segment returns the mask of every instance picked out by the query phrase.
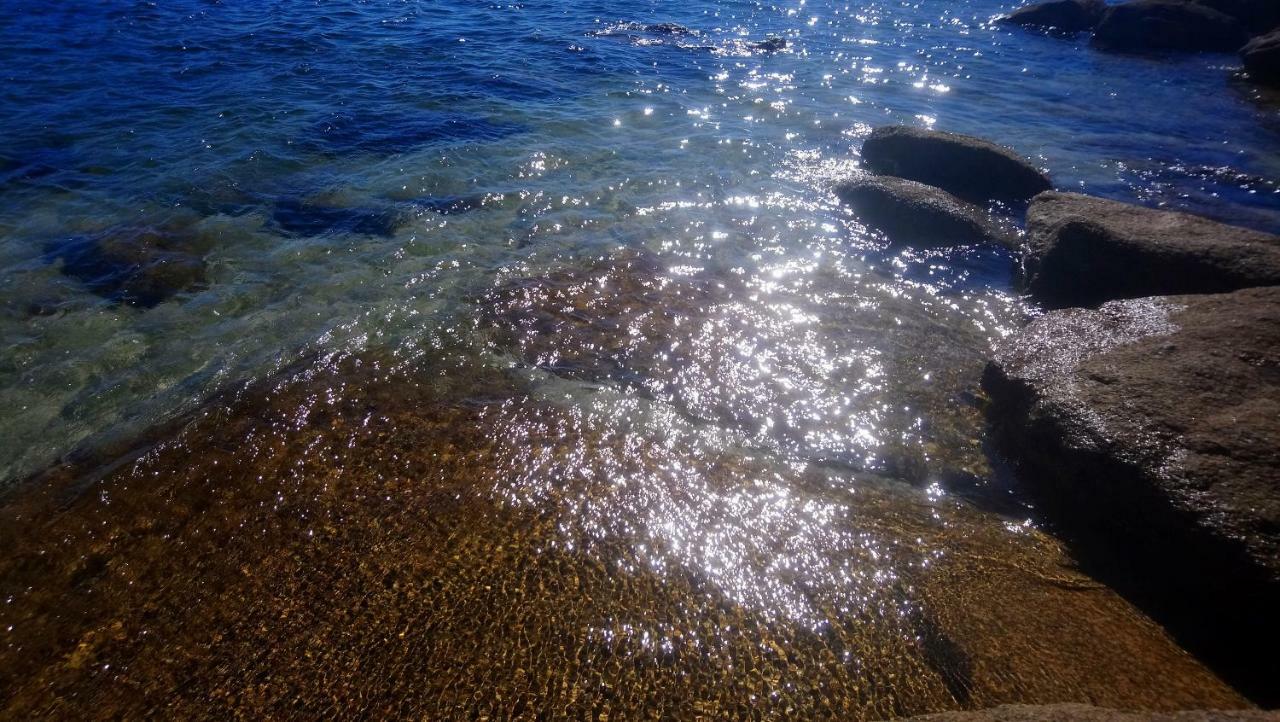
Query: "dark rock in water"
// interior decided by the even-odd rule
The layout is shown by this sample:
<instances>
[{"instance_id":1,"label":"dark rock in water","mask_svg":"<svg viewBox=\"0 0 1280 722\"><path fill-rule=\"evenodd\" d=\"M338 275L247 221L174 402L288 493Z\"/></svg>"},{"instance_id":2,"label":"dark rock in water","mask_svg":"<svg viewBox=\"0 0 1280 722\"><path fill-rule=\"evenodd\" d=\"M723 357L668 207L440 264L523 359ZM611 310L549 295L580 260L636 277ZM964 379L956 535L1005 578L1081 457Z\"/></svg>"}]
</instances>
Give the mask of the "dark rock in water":
<instances>
[{"instance_id":1,"label":"dark rock in water","mask_svg":"<svg viewBox=\"0 0 1280 722\"><path fill-rule=\"evenodd\" d=\"M1280 27L1280 3L1275 0L1191 0L1195 4L1218 11L1235 19L1242 24L1249 33L1259 35Z\"/></svg>"},{"instance_id":2,"label":"dark rock in water","mask_svg":"<svg viewBox=\"0 0 1280 722\"><path fill-rule=\"evenodd\" d=\"M900 177L939 187L966 200L982 203L992 199L1010 201L1025 200L1051 187L1049 179L1031 164L1011 150L972 136L901 126L889 126L875 129L863 144L862 157L868 168L875 173Z\"/></svg>"},{"instance_id":3,"label":"dark rock in water","mask_svg":"<svg viewBox=\"0 0 1280 722\"><path fill-rule=\"evenodd\" d=\"M1280 284L1280 237L1248 229L1226 225L1188 214L1158 210L1071 193L1049 192L1036 197L1027 212L1028 250L1024 260L1029 292L1049 307L1094 306L1107 300L1179 293L1216 293L1250 287Z\"/></svg>"},{"instance_id":4,"label":"dark rock in water","mask_svg":"<svg viewBox=\"0 0 1280 722\"><path fill-rule=\"evenodd\" d=\"M990 413L997 442L1019 465L1022 480L1042 499L1049 514L1083 550L1082 557L1138 601L1261 704L1280 702L1274 682L1279 679L1280 607L1280 287L1246 289L1228 294L1160 297L1111 302L1094 311L1072 309L1048 313L998 345L982 383L992 400Z\"/></svg>"},{"instance_id":5,"label":"dark rock in water","mask_svg":"<svg viewBox=\"0 0 1280 722\"><path fill-rule=\"evenodd\" d=\"M394 209L342 208L309 203L295 199L286 198L277 201L274 208L272 218L285 231L309 236L335 232L340 232L391 237L403 221L402 215Z\"/></svg>"},{"instance_id":6,"label":"dark rock in water","mask_svg":"<svg viewBox=\"0 0 1280 722\"><path fill-rule=\"evenodd\" d=\"M1280 85L1280 30L1271 33L1254 39L1244 46L1240 52L1245 68L1251 79L1263 83L1275 85Z\"/></svg>"},{"instance_id":7,"label":"dark rock in water","mask_svg":"<svg viewBox=\"0 0 1280 722\"><path fill-rule=\"evenodd\" d=\"M114 302L151 308L181 292L201 288L206 282L204 260L193 248L192 240L177 232L147 227L140 228L130 227L111 230L95 236L72 238L49 249L45 257L52 262L61 262L62 273L82 282L93 292Z\"/></svg>"},{"instance_id":8,"label":"dark rock in water","mask_svg":"<svg viewBox=\"0 0 1280 722\"><path fill-rule=\"evenodd\" d=\"M698 32L684 26L674 23L666 22L668 23L662 23L647 25L644 29L647 33L662 35L685 36L698 35Z\"/></svg>"},{"instance_id":9,"label":"dark rock in water","mask_svg":"<svg viewBox=\"0 0 1280 722\"><path fill-rule=\"evenodd\" d=\"M1108 9L1095 31L1093 43L1100 48L1123 52L1170 51L1208 51L1235 52L1248 40L1248 34L1237 20L1214 9L1182 0L1132 0Z\"/></svg>"},{"instance_id":10,"label":"dark rock in water","mask_svg":"<svg viewBox=\"0 0 1280 722\"><path fill-rule=\"evenodd\" d=\"M783 50L787 47L787 41L783 38L775 37L771 37L761 41L753 42L748 45L749 49L765 52L777 52Z\"/></svg>"},{"instance_id":11,"label":"dark rock in water","mask_svg":"<svg viewBox=\"0 0 1280 722\"><path fill-rule=\"evenodd\" d=\"M1280 720L1280 713L1257 710L1188 710L1172 712L1126 711L1080 704L1063 703L1042 705L1003 705L988 709L969 711L949 711L908 718L914 722L1275 722Z\"/></svg>"},{"instance_id":12,"label":"dark rock in water","mask_svg":"<svg viewBox=\"0 0 1280 722\"><path fill-rule=\"evenodd\" d=\"M1001 23L1026 27L1049 29L1061 33L1072 34L1092 30L1100 21L1107 8L1104 0L1050 0L1021 7L1001 19Z\"/></svg>"},{"instance_id":13,"label":"dark rock in water","mask_svg":"<svg viewBox=\"0 0 1280 722\"><path fill-rule=\"evenodd\" d=\"M989 242L1012 246L1016 245L1010 234L993 223L983 209L968 203L938 188L913 181L885 176L869 176L843 182L836 186L835 192L842 202L851 207L863 222L882 231L894 241L909 244L945 245Z\"/></svg>"}]
</instances>

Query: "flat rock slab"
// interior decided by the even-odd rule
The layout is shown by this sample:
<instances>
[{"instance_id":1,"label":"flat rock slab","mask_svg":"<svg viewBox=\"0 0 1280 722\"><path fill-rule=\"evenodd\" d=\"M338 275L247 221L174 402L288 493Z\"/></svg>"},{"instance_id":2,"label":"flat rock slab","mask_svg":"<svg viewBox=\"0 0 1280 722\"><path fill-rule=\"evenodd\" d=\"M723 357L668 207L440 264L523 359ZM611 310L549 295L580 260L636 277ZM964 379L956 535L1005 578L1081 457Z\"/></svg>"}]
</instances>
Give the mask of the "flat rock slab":
<instances>
[{"instance_id":1,"label":"flat rock slab","mask_svg":"<svg viewBox=\"0 0 1280 722\"><path fill-rule=\"evenodd\" d=\"M1104 555L1135 559L1133 567L1163 589L1158 598L1174 605L1188 604L1197 631L1231 647L1228 663L1252 667L1238 672L1280 678L1273 651L1278 636L1275 611L1280 587L1280 287L1248 289L1229 294L1162 297L1111 302L1094 311L1075 309L1048 313L999 345L984 375L996 440L1021 468L1023 478L1063 527L1087 544L1097 542ZM1274 699L1275 689L1253 692Z\"/></svg>"},{"instance_id":2,"label":"flat rock slab","mask_svg":"<svg viewBox=\"0 0 1280 722\"><path fill-rule=\"evenodd\" d=\"M1005 24L1045 29L1059 33L1072 34L1092 30L1100 21L1107 8L1106 3L1102 0L1049 0L1018 8L999 20Z\"/></svg>"},{"instance_id":3,"label":"flat rock slab","mask_svg":"<svg viewBox=\"0 0 1280 722\"><path fill-rule=\"evenodd\" d=\"M909 180L886 176L867 176L845 181L836 186L835 192L841 201L852 209L864 223L885 233L892 241L907 244L939 245L981 243L996 243L1015 248L1016 242L1012 234L995 224L984 210L938 188Z\"/></svg>"},{"instance_id":4,"label":"flat rock slab","mask_svg":"<svg viewBox=\"0 0 1280 722\"><path fill-rule=\"evenodd\" d=\"M1268 722L1280 720L1280 713L1257 710L1194 710L1162 713L1146 711L1142 712L1126 711L1098 707L1082 704L1054 704L1050 705L1005 705L983 710L946 712L910 718L922 722Z\"/></svg>"},{"instance_id":5,"label":"flat rock slab","mask_svg":"<svg viewBox=\"0 0 1280 722\"><path fill-rule=\"evenodd\" d=\"M1015 201L1028 199L1038 193L1052 188L1048 177L1014 151L979 138L954 133L901 126L875 128L862 146L862 158L868 169L875 173L903 178L938 187L966 200L983 203L989 200Z\"/></svg>"},{"instance_id":6,"label":"flat rock slab","mask_svg":"<svg viewBox=\"0 0 1280 722\"><path fill-rule=\"evenodd\" d=\"M1248 33L1238 20L1213 8L1180 0L1134 0L1110 7L1095 30L1093 44L1101 49L1123 52L1181 51L1188 52L1210 51L1235 52L1248 40Z\"/></svg>"},{"instance_id":7,"label":"flat rock slab","mask_svg":"<svg viewBox=\"0 0 1280 722\"><path fill-rule=\"evenodd\" d=\"M1028 211L1025 265L1028 291L1048 307L1095 306L1108 300L1183 293L1219 293L1245 288L1280 284L1280 237L1216 222L1184 213L1157 210L1073 193L1048 192L1035 197Z\"/></svg>"}]
</instances>

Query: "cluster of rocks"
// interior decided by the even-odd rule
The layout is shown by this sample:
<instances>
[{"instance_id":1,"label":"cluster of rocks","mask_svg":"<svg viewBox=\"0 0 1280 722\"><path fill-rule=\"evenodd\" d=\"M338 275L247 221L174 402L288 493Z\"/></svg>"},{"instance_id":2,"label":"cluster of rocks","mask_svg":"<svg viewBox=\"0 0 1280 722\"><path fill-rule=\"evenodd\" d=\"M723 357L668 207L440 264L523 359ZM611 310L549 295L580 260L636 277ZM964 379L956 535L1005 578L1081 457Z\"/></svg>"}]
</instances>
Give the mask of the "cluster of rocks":
<instances>
[{"instance_id":1,"label":"cluster of rocks","mask_svg":"<svg viewBox=\"0 0 1280 722\"><path fill-rule=\"evenodd\" d=\"M1092 31L1092 44L1102 49L1121 52L1173 51L1178 52L1239 52L1249 77L1259 83L1280 84L1280 4L1274 0L1131 0L1111 6L1103 0L1048 0L1020 8L999 20L1004 23L1071 35Z\"/></svg>"},{"instance_id":2,"label":"cluster of rocks","mask_svg":"<svg viewBox=\"0 0 1280 722\"><path fill-rule=\"evenodd\" d=\"M869 167L907 177L862 179L839 187L840 195L873 223L906 240L972 236L980 220L963 199L1031 197L1022 256L1026 292L1050 311L997 344L983 378L995 441L1017 466L1048 515L1096 572L1143 604L1190 647L1257 701L1276 704L1280 696L1268 680L1280 679L1280 666L1272 652L1280 637L1275 611L1280 608L1280 237L1184 214L1045 189L1049 180L1016 154L981 140L947 133L893 128L874 131L862 153Z\"/></svg>"},{"instance_id":3,"label":"cluster of rocks","mask_svg":"<svg viewBox=\"0 0 1280 722\"><path fill-rule=\"evenodd\" d=\"M1013 247L1017 241L1009 229L993 221L983 205L990 202L1019 202L1051 187L1048 177L1014 152L984 140L958 134L900 126L875 128L862 147L862 162L872 174L844 181L836 186L835 194L867 224L893 239L933 245L988 242Z\"/></svg>"},{"instance_id":4,"label":"cluster of rocks","mask_svg":"<svg viewBox=\"0 0 1280 722\"><path fill-rule=\"evenodd\" d=\"M151 223L125 223L87 234L55 239L45 245L43 260L96 295L112 303L148 309L183 294L199 291L210 286L209 252L218 244L217 234L202 228L199 217L180 216ZM505 194L431 195L402 203L361 206L346 206L292 196L242 198L242 203L218 204L205 210L211 214L241 215L259 213L270 207L266 228L285 236L318 236L328 234L350 234L390 238L414 218L427 214L452 215L467 213L506 200ZM27 315L43 315L57 311L57 304L39 302L28 305Z\"/></svg>"}]
</instances>

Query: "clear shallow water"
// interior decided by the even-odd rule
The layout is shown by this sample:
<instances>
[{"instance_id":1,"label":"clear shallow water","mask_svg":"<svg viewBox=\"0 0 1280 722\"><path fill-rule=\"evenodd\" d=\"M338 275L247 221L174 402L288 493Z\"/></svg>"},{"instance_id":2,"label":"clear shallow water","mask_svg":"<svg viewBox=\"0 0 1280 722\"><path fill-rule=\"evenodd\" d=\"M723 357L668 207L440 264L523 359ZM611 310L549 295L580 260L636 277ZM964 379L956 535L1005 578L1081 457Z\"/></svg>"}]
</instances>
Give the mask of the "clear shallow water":
<instances>
[{"instance_id":1,"label":"clear shallow water","mask_svg":"<svg viewBox=\"0 0 1280 722\"><path fill-rule=\"evenodd\" d=\"M827 184L856 170L859 139L881 122L919 123L986 136L1037 157L1062 188L1185 208L1266 229L1279 230L1276 116L1228 86L1229 57L1149 59L1101 55L1075 43L989 27L1003 4L979 2L619 5L336 3L3 6L0 57L0 336L0 461L8 486L79 447L107 451L37 478L4 507L0 686L17 690L8 712L203 710L214 701L257 712L548 713L789 714L864 718L1012 701L1087 700L1136 707L1233 706L1241 701L1124 601L1072 569L1069 557L1012 502L993 513L954 492L1002 484L984 451L975 391L988 344L1036 311L1014 294L1013 257L998 248L889 246L832 201ZM83 249L142 240L201 268L176 295L131 299L83 269L103 260ZM786 51L761 54L747 43L784 35ZM650 33L655 22L682 22L699 34Z\"/></svg>"},{"instance_id":2,"label":"clear shallow water","mask_svg":"<svg viewBox=\"0 0 1280 722\"><path fill-rule=\"evenodd\" d=\"M691 267L706 267L812 299L815 274L851 277L868 304L900 304L918 316L903 331L859 341L857 353L891 363L898 338L974 329L973 346L1017 321L1003 260L963 251L955 255L884 251L829 199L821 182L854 169L859 136L878 123L907 122L984 135L1039 158L1059 187L1180 207L1263 228L1280 229L1273 179L1280 177L1275 116L1227 86L1228 56L1150 59L1103 55L1073 43L988 26L1004 4L974 2L647 5L436 3L7 3L0 13L7 40L1 53L0 333L7 351L0 365L0 468L12 480L105 433L128 433L188 408L218 388L260 376L309 352L381 345L412 353L449 337L501 274L534 275L615 247L644 248ZM121 228L170 228L205 260L204 284L147 310L113 303L61 271L67 240ZM656 36L623 24L672 21L706 33L696 37ZM785 53L755 54L742 44L772 34L790 39ZM436 210L482 198L490 202L471 212L440 215Z\"/></svg>"}]
</instances>

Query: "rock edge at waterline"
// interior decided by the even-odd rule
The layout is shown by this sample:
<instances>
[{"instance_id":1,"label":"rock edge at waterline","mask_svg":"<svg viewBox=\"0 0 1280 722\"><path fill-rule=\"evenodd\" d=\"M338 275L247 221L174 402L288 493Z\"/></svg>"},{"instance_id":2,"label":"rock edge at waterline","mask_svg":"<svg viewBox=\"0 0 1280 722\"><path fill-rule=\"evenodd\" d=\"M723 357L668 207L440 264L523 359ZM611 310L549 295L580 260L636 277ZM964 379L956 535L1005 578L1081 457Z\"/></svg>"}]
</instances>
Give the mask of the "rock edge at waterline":
<instances>
[{"instance_id":1,"label":"rock edge at waterline","mask_svg":"<svg viewBox=\"0 0 1280 722\"><path fill-rule=\"evenodd\" d=\"M1051 308L1077 306L1092 307L1109 300L1159 295L1197 293L1220 293L1251 287L1280 285L1280 237L1221 223L1185 213L1159 210L1074 193L1048 192L1033 198L1027 217L1027 252L1024 260L1027 290L1039 301Z\"/></svg>"},{"instance_id":2,"label":"rock edge at waterline","mask_svg":"<svg viewBox=\"0 0 1280 722\"><path fill-rule=\"evenodd\" d=\"M1256 699L1275 702L1274 681L1280 674L1274 651L1280 636L1275 610L1280 608L1280 347L1280 287L1246 289L1228 294L1174 296L1114 301L1096 310L1070 309L1048 313L998 345L983 377L996 444L1015 462L1033 495L1040 498L1048 515L1089 558L1111 567L1112 582L1125 587L1190 646Z\"/></svg>"}]
</instances>

